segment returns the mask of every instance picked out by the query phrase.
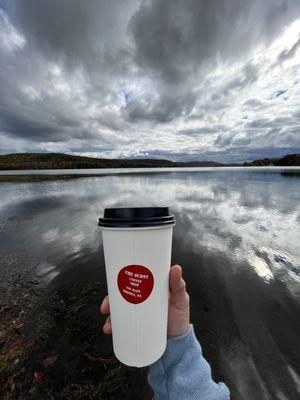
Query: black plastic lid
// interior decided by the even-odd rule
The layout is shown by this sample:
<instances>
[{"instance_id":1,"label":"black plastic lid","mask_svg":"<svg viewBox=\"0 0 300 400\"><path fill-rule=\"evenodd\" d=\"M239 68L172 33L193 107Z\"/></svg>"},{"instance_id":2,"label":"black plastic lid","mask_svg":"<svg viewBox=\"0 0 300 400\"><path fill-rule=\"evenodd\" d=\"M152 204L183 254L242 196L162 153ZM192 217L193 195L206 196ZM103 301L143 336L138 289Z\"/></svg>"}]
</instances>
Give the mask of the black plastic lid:
<instances>
[{"instance_id":1,"label":"black plastic lid","mask_svg":"<svg viewBox=\"0 0 300 400\"><path fill-rule=\"evenodd\" d=\"M174 215L171 215L168 207L136 207L134 208L105 208L103 218L99 218L99 226L104 227L141 227L170 225L175 223L175 219Z\"/></svg>"}]
</instances>

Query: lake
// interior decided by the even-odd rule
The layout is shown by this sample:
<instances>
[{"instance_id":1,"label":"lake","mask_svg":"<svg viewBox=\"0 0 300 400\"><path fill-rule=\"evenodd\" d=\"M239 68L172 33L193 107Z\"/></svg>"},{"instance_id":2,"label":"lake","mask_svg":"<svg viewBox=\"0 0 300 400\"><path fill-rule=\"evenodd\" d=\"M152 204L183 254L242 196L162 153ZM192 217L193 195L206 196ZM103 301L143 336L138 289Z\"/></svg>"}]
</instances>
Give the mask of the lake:
<instances>
[{"instance_id":1,"label":"lake","mask_svg":"<svg viewBox=\"0 0 300 400\"><path fill-rule=\"evenodd\" d=\"M172 261L181 264L191 299L191 319L205 355L212 367L215 379L224 381L231 388L233 400L294 400L300 397L300 200L300 168L221 168L165 169L125 171L104 171L102 176L34 182L18 182L0 183L0 267L3 272L35 269L44 285L57 288L100 281L99 305L105 292L105 275L100 231L97 222L105 207L130 206L169 206L176 217ZM112 346L108 339L103 338L107 346ZM62 175L71 173L63 170ZM99 327L99 336L103 336Z\"/></svg>"}]
</instances>

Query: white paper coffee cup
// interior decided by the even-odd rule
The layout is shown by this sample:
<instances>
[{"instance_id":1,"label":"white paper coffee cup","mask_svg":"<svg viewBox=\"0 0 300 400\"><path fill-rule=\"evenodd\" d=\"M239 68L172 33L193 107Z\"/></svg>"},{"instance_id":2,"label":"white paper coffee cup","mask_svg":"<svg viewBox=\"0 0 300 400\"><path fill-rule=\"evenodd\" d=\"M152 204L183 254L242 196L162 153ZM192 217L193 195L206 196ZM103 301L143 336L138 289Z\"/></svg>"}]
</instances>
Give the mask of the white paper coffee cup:
<instances>
[{"instance_id":1,"label":"white paper coffee cup","mask_svg":"<svg viewBox=\"0 0 300 400\"><path fill-rule=\"evenodd\" d=\"M171 260L172 235L175 218L170 213L168 207L140 207L138 208L107 208L104 212L104 217L99 219L99 225L102 229L104 252L112 329L114 353L121 362L130 366L141 367L149 365L159 359L165 351L167 339L168 302L169 294L169 272Z\"/></svg>"}]
</instances>

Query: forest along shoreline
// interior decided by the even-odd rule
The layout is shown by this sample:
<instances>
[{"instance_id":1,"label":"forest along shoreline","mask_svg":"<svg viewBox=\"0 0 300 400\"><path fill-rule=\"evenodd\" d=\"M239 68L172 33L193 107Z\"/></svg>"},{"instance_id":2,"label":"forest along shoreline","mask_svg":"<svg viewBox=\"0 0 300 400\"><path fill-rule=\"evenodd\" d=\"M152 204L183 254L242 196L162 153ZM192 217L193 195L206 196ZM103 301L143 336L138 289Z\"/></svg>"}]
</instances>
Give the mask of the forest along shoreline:
<instances>
[{"instance_id":1,"label":"forest along shoreline","mask_svg":"<svg viewBox=\"0 0 300 400\"><path fill-rule=\"evenodd\" d=\"M0 398L4 400L23 399L97 399L132 398L150 400L153 394L146 380L147 370L126 367L119 362L112 353L111 338L103 335L102 330L103 318L99 312L101 296L99 282L82 286L73 285L63 289L56 290L43 287L34 271L25 271L21 273L6 274L0 284Z\"/></svg>"},{"instance_id":2,"label":"forest along shoreline","mask_svg":"<svg viewBox=\"0 0 300 400\"><path fill-rule=\"evenodd\" d=\"M267 158L241 163L227 163L211 161L200 161L196 160L190 161L175 161L164 159L137 159L114 159L98 158L79 156L60 153L18 153L10 154L0 155L0 170L21 170L44 169L92 169L96 168L100 169L107 168L146 168L203 167L255 166L300 166L300 154L289 154L279 158Z\"/></svg>"}]
</instances>

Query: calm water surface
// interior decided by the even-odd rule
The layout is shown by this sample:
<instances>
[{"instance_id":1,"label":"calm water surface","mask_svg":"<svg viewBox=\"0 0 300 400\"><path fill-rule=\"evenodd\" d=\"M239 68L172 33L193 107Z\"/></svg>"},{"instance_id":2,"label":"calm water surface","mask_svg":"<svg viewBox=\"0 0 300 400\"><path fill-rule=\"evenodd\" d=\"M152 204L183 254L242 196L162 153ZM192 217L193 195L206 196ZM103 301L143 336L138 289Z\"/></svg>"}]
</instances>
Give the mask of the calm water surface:
<instances>
[{"instance_id":1,"label":"calm water surface","mask_svg":"<svg viewBox=\"0 0 300 400\"><path fill-rule=\"evenodd\" d=\"M61 180L30 183L0 183L0 268L13 271L35 267L46 284L57 286L88 282L98 279L103 283L103 294L106 290L101 238L97 223L104 207L127 206L169 205L176 216L177 223L174 230L173 262L182 264L191 298L191 318L206 357L211 362L215 379L225 381L232 391L232 400L292 400L300 398L300 201L300 169L208 169L166 171L157 169L154 173L143 172L123 175L116 174L70 180Z\"/></svg>"}]
</instances>

